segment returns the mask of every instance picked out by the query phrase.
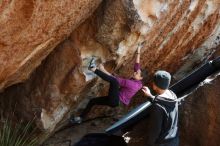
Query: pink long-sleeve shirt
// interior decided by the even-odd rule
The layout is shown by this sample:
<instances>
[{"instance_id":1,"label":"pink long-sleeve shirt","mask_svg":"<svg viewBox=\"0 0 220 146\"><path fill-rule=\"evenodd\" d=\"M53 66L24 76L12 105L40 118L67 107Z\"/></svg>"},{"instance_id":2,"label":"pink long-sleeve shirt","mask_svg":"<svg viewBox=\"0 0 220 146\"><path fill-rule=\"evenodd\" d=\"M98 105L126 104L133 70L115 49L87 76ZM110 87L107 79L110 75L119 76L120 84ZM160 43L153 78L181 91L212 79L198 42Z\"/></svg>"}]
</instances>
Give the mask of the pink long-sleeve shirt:
<instances>
[{"instance_id":1,"label":"pink long-sleeve shirt","mask_svg":"<svg viewBox=\"0 0 220 146\"><path fill-rule=\"evenodd\" d=\"M118 77L116 77L116 79L118 82L120 86L120 90L119 95L120 101L124 103L125 105L129 105L130 102L133 96L141 89L143 85L142 86L142 82L141 80L129 79L125 79ZM135 72L140 69L140 65L139 63L135 63L134 68L134 70Z\"/></svg>"}]
</instances>

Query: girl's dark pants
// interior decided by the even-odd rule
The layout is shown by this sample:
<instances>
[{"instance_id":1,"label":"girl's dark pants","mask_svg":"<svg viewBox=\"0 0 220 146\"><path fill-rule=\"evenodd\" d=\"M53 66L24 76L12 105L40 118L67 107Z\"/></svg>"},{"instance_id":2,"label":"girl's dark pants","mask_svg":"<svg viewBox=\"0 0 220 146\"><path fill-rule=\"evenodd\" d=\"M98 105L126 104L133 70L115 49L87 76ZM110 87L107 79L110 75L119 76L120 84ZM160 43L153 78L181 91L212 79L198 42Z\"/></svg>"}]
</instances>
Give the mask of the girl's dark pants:
<instances>
[{"instance_id":1,"label":"girl's dark pants","mask_svg":"<svg viewBox=\"0 0 220 146\"><path fill-rule=\"evenodd\" d=\"M104 80L110 83L109 92L108 90L108 95L106 96L99 97L93 98L90 100L86 107L81 114L80 117L84 118L89 112L94 105L106 105L111 107L115 107L119 105L119 84L115 77L111 76L108 75L101 71L97 69L96 69L94 73Z\"/></svg>"}]
</instances>

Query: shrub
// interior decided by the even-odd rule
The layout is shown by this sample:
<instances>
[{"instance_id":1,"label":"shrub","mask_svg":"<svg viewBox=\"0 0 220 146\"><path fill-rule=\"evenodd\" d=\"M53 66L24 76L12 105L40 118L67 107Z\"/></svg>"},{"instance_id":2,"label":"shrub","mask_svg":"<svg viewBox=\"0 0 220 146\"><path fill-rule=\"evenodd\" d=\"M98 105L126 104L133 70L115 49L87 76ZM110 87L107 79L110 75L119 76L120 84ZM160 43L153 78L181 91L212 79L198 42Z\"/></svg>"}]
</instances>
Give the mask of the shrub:
<instances>
[{"instance_id":1,"label":"shrub","mask_svg":"<svg viewBox=\"0 0 220 146\"><path fill-rule=\"evenodd\" d=\"M37 144L37 137L33 135L35 128L33 128L32 123L32 122L25 123L21 122L14 125L12 123L10 120L5 120L7 121L4 121L1 127L0 132L0 146L36 146Z\"/></svg>"}]
</instances>

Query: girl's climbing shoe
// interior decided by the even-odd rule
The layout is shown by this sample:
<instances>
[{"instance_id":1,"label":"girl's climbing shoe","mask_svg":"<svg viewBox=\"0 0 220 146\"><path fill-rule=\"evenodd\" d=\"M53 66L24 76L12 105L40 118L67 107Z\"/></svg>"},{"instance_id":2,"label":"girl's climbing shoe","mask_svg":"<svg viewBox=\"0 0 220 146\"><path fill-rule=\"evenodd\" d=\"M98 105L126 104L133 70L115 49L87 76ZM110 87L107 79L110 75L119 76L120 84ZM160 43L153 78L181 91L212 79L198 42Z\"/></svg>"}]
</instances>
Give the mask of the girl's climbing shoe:
<instances>
[{"instance_id":1,"label":"girl's climbing shoe","mask_svg":"<svg viewBox=\"0 0 220 146\"><path fill-rule=\"evenodd\" d=\"M70 123L73 124L78 124L82 123L82 118L80 117L73 117L70 119Z\"/></svg>"},{"instance_id":2,"label":"girl's climbing shoe","mask_svg":"<svg viewBox=\"0 0 220 146\"><path fill-rule=\"evenodd\" d=\"M95 58L92 58L89 64L88 69L90 70L95 67L96 67Z\"/></svg>"}]
</instances>

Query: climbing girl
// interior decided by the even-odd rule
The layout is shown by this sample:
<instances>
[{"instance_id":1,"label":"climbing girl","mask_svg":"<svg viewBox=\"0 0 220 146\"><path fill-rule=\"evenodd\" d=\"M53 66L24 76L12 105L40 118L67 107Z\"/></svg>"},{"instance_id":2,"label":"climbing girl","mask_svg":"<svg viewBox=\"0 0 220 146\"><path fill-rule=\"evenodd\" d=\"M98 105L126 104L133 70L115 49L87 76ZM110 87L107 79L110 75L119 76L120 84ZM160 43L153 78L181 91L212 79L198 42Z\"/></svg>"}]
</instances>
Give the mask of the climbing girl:
<instances>
[{"instance_id":1,"label":"climbing girl","mask_svg":"<svg viewBox=\"0 0 220 146\"><path fill-rule=\"evenodd\" d=\"M104 80L110 83L109 91L107 96L92 98L89 102L86 107L80 115L79 117L72 117L70 121L71 121L72 124L78 123L78 124L82 122L82 121L89 112L94 105L106 105L112 107L116 107L118 106L120 101L125 105L129 105L130 102L132 98L142 87L142 81L143 77L142 72L140 66L140 51L142 47L143 43L138 45L136 53L136 58L134 66L134 72L132 78L128 79L126 79L119 77L114 76L106 70L102 64L99 65L99 69L95 67L94 59L92 59L89 66L89 70L90 70Z\"/></svg>"}]
</instances>

